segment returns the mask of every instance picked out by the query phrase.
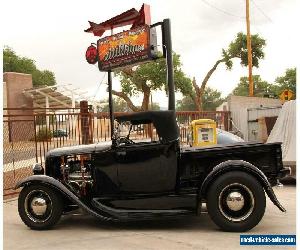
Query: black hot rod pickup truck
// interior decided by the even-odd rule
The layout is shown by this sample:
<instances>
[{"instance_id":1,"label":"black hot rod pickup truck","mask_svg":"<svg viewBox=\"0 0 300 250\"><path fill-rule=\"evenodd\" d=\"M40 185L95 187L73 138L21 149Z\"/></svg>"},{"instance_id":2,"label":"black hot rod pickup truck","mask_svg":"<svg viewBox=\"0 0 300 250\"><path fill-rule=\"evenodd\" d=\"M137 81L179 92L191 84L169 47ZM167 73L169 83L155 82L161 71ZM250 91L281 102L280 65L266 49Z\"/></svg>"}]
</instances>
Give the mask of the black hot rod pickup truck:
<instances>
[{"instance_id":1,"label":"black hot rod pickup truck","mask_svg":"<svg viewBox=\"0 0 300 250\"><path fill-rule=\"evenodd\" d=\"M202 213L204 204L212 220L222 229L228 231L246 231L257 225L264 215L266 204L265 193L281 211L285 211L273 192L272 186L276 185L279 178L284 177L289 170L283 167L281 156L281 145L277 143L268 144L244 142L230 145L220 145L202 148L181 148L179 144L179 133L174 110L142 112L124 115L116 118L119 124L126 122L133 125L153 123L160 140L147 142L135 142L130 139L130 135L122 137L116 131L111 142L105 142L94 144L73 146L51 150L47 153L44 168L39 163L33 167L34 175L25 179L17 184L16 188L23 187L18 199L18 209L23 222L32 229L47 229L56 224L63 214L79 208L103 220L110 221L120 221L143 220L198 215Z\"/></svg>"},{"instance_id":2,"label":"black hot rod pickup truck","mask_svg":"<svg viewBox=\"0 0 300 250\"><path fill-rule=\"evenodd\" d=\"M167 111L151 111L128 114L114 118L112 95L112 72L114 63L121 68L120 63L125 66L129 63L122 64L122 59L108 63L96 55L103 53L101 37L98 41L98 47L89 46L85 57L89 63L95 63L97 58L100 71L107 69L111 136L110 142L53 149L46 154L45 166L36 163L33 169L34 174L18 183L15 188L22 188L18 201L19 214L24 223L32 229L46 229L56 224L63 214L79 208L103 220L110 221L120 221L143 220L198 215L202 213L205 206L212 220L222 229L228 231L246 231L257 225L264 215L266 204L265 193L281 211L286 211L276 198L272 188L280 178L285 176L289 170L282 167L281 144L242 143L204 148L180 148L179 132L175 112L175 93L170 20L165 18L162 22L147 26L143 30L148 33L151 27L161 26L163 55L166 61L166 84L169 101ZM121 136L115 128L115 119L120 124L152 124L155 128L159 140L147 142L135 142L130 139L131 125L127 136ZM101 36L104 25L90 22L91 27L85 31ZM125 33L116 37L109 37L107 41L123 37ZM146 52L150 55L155 43ZM137 62L136 58L130 63L134 66ZM112 25L106 25L107 28L112 29ZM127 11L120 15L126 15ZM155 57L150 60L159 59Z\"/></svg>"}]
</instances>

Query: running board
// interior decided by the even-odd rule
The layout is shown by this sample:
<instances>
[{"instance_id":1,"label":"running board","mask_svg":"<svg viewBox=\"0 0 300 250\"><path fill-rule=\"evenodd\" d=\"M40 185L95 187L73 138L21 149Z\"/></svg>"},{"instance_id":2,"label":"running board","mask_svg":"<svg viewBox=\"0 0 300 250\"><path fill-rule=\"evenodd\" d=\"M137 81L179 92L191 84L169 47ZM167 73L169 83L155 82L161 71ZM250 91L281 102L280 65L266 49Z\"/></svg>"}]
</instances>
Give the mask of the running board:
<instances>
[{"instance_id":1,"label":"running board","mask_svg":"<svg viewBox=\"0 0 300 250\"><path fill-rule=\"evenodd\" d=\"M193 211L180 209L172 210L168 209L158 210L139 210L131 209L133 210L127 209L118 209L110 207L107 206L101 203L101 199L97 198L92 200L92 205L99 210L105 213L110 215L115 219L122 221L135 220L148 220L157 219L177 216L175 217L190 215L196 214Z\"/></svg>"}]
</instances>

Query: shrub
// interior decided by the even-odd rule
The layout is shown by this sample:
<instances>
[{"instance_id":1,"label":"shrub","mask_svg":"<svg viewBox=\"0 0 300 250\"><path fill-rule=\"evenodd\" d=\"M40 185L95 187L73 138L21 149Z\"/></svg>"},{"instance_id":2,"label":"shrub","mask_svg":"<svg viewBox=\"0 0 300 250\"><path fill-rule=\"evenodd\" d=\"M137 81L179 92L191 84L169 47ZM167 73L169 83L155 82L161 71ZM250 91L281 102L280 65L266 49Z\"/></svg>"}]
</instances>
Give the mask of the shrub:
<instances>
[{"instance_id":1,"label":"shrub","mask_svg":"<svg viewBox=\"0 0 300 250\"><path fill-rule=\"evenodd\" d=\"M37 132L36 137L36 141L46 141L50 140L53 136L53 135L52 131L46 129L46 128L42 128Z\"/></svg>"}]
</instances>

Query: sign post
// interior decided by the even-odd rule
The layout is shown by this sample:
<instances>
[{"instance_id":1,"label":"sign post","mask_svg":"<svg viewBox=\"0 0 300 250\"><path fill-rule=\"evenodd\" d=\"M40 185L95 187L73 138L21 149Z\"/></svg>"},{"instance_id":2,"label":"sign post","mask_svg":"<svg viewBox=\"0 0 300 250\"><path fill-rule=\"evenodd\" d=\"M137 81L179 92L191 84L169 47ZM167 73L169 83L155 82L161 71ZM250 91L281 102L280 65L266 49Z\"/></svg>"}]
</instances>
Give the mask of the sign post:
<instances>
[{"instance_id":1,"label":"sign post","mask_svg":"<svg viewBox=\"0 0 300 250\"><path fill-rule=\"evenodd\" d=\"M114 116L113 109L112 86L112 71L127 66L132 66L157 59L157 38L155 28L157 26L161 26L162 30L162 37L163 55L166 59L167 67L167 78L169 101L168 106L169 110L175 110L175 92L174 81L173 60L171 36L171 30L170 19L164 19L163 22L159 22L151 25L150 12L150 6L143 4L142 8L138 11L134 9L131 9L119 15L99 24L90 22L90 27L85 31L100 37L100 38L97 42L97 47L91 45L86 52L86 59L88 63L93 64L98 63L99 71L108 71L108 81L109 103L111 127L111 137L114 146ZM105 31L113 29L132 24L131 29L115 34L111 34L111 36L101 37Z\"/></svg>"},{"instance_id":2,"label":"sign post","mask_svg":"<svg viewBox=\"0 0 300 250\"><path fill-rule=\"evenodd\" d=\"M165 47L164 48L166 52L167 68L167 73L168 93L169 97L168 104L168 109L171 110L175 110L175 97L174 80L173 61L172 47L171 34L171 28L170 19L164 19L163 22L163 38Z\"/></svg>"},{"instance_id":3,"label":"sign post","mask_svg":"<svg viewBox=\"0 0 300 250\"><path fill-rule=\"evenodd\" d=\"M113 106L112 89L112 73L110 69L108 72L108 84L109 100L109 108L110 122L111 120L110 124L111 136L113 144L115 142L112 137L113 137L114 131L114 119Z\"/></svg>"}]
</instances>

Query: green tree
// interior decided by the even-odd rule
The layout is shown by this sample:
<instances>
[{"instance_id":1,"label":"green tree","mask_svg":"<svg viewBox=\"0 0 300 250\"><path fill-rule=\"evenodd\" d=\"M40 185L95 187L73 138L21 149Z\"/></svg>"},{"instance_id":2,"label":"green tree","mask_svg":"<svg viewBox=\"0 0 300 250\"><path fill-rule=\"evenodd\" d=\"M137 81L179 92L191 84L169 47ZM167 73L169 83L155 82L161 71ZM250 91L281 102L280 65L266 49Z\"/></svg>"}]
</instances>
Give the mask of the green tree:
<instances>
[{"instance_id":1,"label":"green tree","mask_svg":"<svg viewBox=\"0 0 300 250\"><path fill-rule=\"evenodd\" d=\"M282 76L280 76L275 79L276 93L278 95L279 95L286 89L293 91L294 95L293 99L296 99L296 68L290 68L286 70L284 75Z\"/></svg>"},{"instance_id":2,"label":"green tree","mask_svg":"<svg viewBox=\"0 0 300 250\"><path fill-rule=\"evenodd\" d=\"M278 98L281 93L285 90L287 89L293 91L294 95L292 99L296 99L296 68L290 68L288 69L287 69L284 75L280 76L275 79L275 83L269 83L266 81L262 80L260 76L258 75L253 75L254 91L254 96L263 97L271 97ZM249 92L249 83L248 78L249 77L245 76L240 78L240 81L236 88L232 91L233 96L234 95L243 96L248 96Z\"/></svg>"},{"instance_id":3,"label":"green tree","mask_svg":"<svg viewBox=\"0 0 300 250\"><path fill-rule=\"evenodd\" d=\"M253 75L254 92L254 96L261 97L275 97L277 96L277 92L276 87L272 84L271 84L266 81L262 80L260 76L258 75ZM248 96L249 94L249 81L247 76L245 76L240 78L240 82L237 86L232 92L233 95L242 96Z\"/></svg>"},{"instance_id":4,"label":"green tree","mask_svg":"<svg viewBox=\"0 0 300 250\"><path fill-rule=\"evenodd\" d=\"M218 91L209 87L207 87L204 92L204 94L202 100L202 104L203 110L208 111L214 111L224 100L221 96L221 92ZM190 96L186 96L181 100L177 101L176 108L179 111L192 111L197 110L196 104Z\"/></svg>"},{"instance_id":5,"label":"green tree","mask_svg":"<svg viewBox=\"0 0 300 250\"><path fill-rule=\"evenodd\" d=\"M224 98L221 97L221 92L218 91L209 87L208 86L205 90L202 100L203 104L202 103L203 110L208 111L215 111L217 107L223 103L224 102Z\"/></svg>"},{"instance_id":6,"label":"green tree","mask_svg":"<svg viewBox=\"0 0 300 250\"><path fill-rule=\"evenodd\" d=\"M54 73L48 70L38 70L35 64L35 61L31 59L26 57L22 57L16 54L14 50L8 47L5 47L3 51L3 72L17 72L21 73L32 74L33 87L34 86L45 86L43 85L51 86L56 84L55 76Z\"/></svg>"},{"instance_id":7,"label":"green tree","mask_svg":"<svg viewBox=\"0 0 300 250\"><path fill-rule=\"evenodd\" d=\"M113 90L112 93L117 96L125 100L129 108L133 111L144 111L150 109L150 98L151 92L158 90L165 90L167 93L166 72L166 62L164 58L161 58L154 61L131 68L127 68L117 72L116 75L120 78L121 86L121 91L117 91ZM193 95L191 81L184 73L181 68L180 56L174 52L173 57L174 73L174 77L175 91L179 91L184 95ZM143 97L142 105L140 107L133 104L131 98L136 95L140 95L141 93Z\"/></svg>"},{"instance_id":8,"label":"green tree","mask_svg":"<svg viewBox=\"0 0 300 250\"><path fill-rule=\"evenodd\" d=\"M114 98L113 99L113 104L115 113L116 112L131 112L134 111L130 109L127 104L124 100L118 97ZM101 101L100 100L100 104L97 108L97 111L100 112L109 112L109 108L108 99L106 99ZM158 103L154 102L153 103L149 105L149 109L152 110L160 110L160 107ZM140 108L140 106L137 106L137 108Z\"/></svg>"},{"instance_id":9,"label":"green tree","mask_svg":"<svg viewBox=\"0 0 300 250\"><path fill-rule=\"evenodd\" d=\"M127 107L127 103L123 100L119 98L113 98L113 104L115 113L116 112L127 112L131 110ZM100 112L109 112L109 108L108 99L106 99L101 101L100 100L100 104L97 108L97 111Z\"/></svg>"},{"instance_id":10,"label":"green tree","mask_svg":"<svg viewBox=\"0 0 300 250\"><path fill-rule=\"evenodd\" d=\"M179 99L176 103L176 110L179 111L196 111L197 109L195 104L192 98L188 96L183 97L180 101Z\"/></svg>"},{"instance_id":11,"label":"green tree","mask_svg":"<svg viewBox=\"0 0 300 250\"><path fill-rule=\"evenodd\" d=\"M222 48L222 54L221 58L217 60L213 66L207 73L201 83L200 88L197 84L195 78L192 82L195 92L193 99L198 110L203 110L202 103L202 97L209 79L214 72L217 68L219 64L224 63L229 71L231 70L233 65L233 59L235 58L239 59L242 66L248 66L247 36L241 32L237 34L237 35L234 41L231 42L226 50ZM252 63L254 67L259 67L259 60L264 58L264 54L263 50L266 44L265 40L257 34L251 36L252 54Z\"/></svg>"},{"instance_id":12,"label":"green tree","mask_svg":"<svg viewBox=\"0 0 300 250\"><path fill-rule=\"evenodd\" d=\"M150 105L150 109L156 111L160 110L160 106L159 103L154 102Z\"/></svg>"}]
</instances>

